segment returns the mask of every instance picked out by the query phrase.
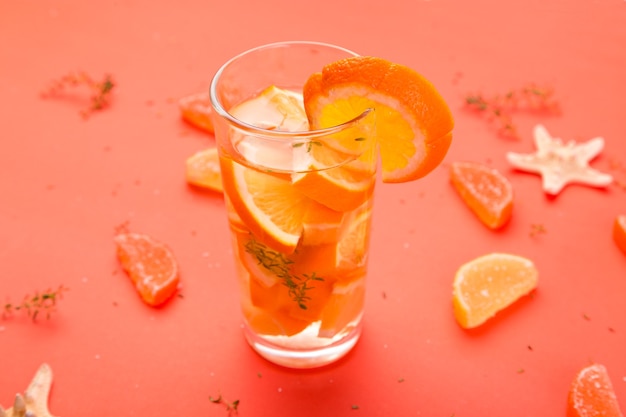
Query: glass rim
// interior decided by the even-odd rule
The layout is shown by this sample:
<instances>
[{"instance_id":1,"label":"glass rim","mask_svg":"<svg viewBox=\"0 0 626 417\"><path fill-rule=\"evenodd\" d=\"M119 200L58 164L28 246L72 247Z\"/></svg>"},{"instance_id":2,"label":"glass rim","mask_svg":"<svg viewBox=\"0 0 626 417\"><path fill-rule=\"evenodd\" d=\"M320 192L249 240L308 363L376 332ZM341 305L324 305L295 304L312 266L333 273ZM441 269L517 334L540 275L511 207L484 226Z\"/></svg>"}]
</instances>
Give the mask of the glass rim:
<instances>
[{"instance_id":1,"label":"glass rim","mask_svg":"<svg viewBox=\"0 0 626 417\"><path fill-rule=\"evenodd\" d=\"M367 109L357 116L345 122L326 128L313 130L293 131L278 131L255 126L244 122L231 115L222 105L217 96L217 85L223 72L234 62L243 57L252 53L267 49L289 46L307 45L324 47L346 52L346 53L355 57L360 55L349 49L329 43L314 41L281 41L279 42L269 43L248 49L234 56L221 65L212 78L209 91L210 101L214 111L220 116L236 127L249 133L267 138L275 137L284 140L287 138L295 139L300 138L305 139L313 137L324 136L340 132L361 121L371 113L374 109Z\"/></svg>"}]
</instances>

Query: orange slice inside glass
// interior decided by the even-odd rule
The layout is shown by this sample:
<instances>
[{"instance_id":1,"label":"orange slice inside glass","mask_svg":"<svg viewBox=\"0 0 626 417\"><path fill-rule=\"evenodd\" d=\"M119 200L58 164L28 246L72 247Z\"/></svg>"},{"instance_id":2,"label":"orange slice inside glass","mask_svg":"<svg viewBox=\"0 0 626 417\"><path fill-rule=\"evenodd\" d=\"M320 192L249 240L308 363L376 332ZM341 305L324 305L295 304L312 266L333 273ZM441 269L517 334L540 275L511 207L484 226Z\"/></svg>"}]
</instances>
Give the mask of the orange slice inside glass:
<instances>
[{"instance_id":1,"label":"orange slice inside glass","mask_svg":"<svg viewBox=\"0 0 626 417\"><path fill-rule=\"evenodd\" d=\"M336 268L339 270L350 270L365 267L369 241L368 236L371 220L371 216L372 212L371 208L367 207L361 210L351 213L351 217L347 223L348 225L336 247Z\"/></svg>"},{"instance_id":2,"label":"orange slice inside glass","mask_svg":"<svg viewBox=\"0 0 626 417\"><path fill-rule=\"evenodd\" d=\"M351 322L356 321L362 313L365 301L365 284L363 279L347 283L336 283L328 300L320 315L321 323L319 333L319 337L333 338L339 331L345 330L347 325Z\"/></svg>"},{"instance_id":3,"label":"orange slice inside glass","mask_svg":"<svg viewBox=\"0 0 626 417\"><path fill-rule=\"evenodd\" d=\"M257 138L238 131L236 144L237 150L253 163L259 158L271 160L276 166L276 171L258 169L241 165L226 158L222 158L220 170L230 203L241 220L261 242L273 249L286 254L293 253L301 238L304 245L331 243L337 239L344 211L360 206L371 194L373 189L373 170L366 174L353 168L340 172L343 167L324 169L354 159L354 157L328 148L297 141L303 147L298 147L293 143L261 150L252 145ZM258 96L235 107L231 112L241 120L267 129L288 130L309 128L300 95L273 86L266 89ZM305 174L289 173L299 167L305 169L310 168L312 164L320 164L324 170Z\"/></svg>"},{"instance_id":4,"label":"orange slice inside glass","mask_svg":"<svg viewBox=\"0 0 626 417\"><path fill-rule=\"evenodd\" d=\"M310 199L293 187L289 176L261 172L247 168L229 159L222 159L220 165L225 192L230 197L230 202L242 221L260 241L273 249L283 253L289 254L294 251L303 232L304 217L310 205Z\"/></svg>"}]
</instances>

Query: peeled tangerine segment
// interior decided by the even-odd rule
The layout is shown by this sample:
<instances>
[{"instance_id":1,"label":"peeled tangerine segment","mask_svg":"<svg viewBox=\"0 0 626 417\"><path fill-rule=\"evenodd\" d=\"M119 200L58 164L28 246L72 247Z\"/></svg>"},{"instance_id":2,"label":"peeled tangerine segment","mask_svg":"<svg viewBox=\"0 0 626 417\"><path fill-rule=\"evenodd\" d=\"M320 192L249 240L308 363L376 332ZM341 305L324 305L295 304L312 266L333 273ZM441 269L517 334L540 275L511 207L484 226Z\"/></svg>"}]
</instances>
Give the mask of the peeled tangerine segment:
<instances>
[{"instance_id":1,"label":"peeled tangerine segment","mask_svg":"<svg viewBox=\"0 0 626 417\"><path fill-rule=\"evenodd\" d=\"M452 162L450 169L450 179L454 187L466 204L485 225L492 229L498 229L508 222L512 214L513 202L513 189L508 179L495 169L476 162Z\"/></svg>"},{"instance_id":2,"label":"peeled tangerine segment","mask_svg":"<svg viewBox=\"0 0 626 417\"><path fill-rule=\"evenodd\" d=\"M460 267L456 273L453 285L453 304L455 317L460 325L464 328L473 328L479 326L499 312L536 288L538 280L538 272L533 262L529 259L516 255L500 253L492 253L474 259Z\"/></svg>"},{"instance_id":3,"label":"peeled tangerine segment","mask_svg":"<svg viewBox=\"0 0 626 417\"><path fill-rule=\"evenodd\" d=\"M163 304L172 297L177 290L180 281L178 264L172 251L164 244L157 241L148 235L135 233L119 233L114 239L118 260L134 284L137 291L146 304L156 307Z\"/></svg>"},{"instance_id":4,"label":"peeled tangerine segment","mask_svg":"<svg viewBox=\"0 0 626 417\"><path fill-rule=\"evenodd\" d=\"M623 417L612 384L605 366L600 364L591 364L578 372L571 384L568 396L567 413L567 417Z\"/></svg>"}]
</instances>

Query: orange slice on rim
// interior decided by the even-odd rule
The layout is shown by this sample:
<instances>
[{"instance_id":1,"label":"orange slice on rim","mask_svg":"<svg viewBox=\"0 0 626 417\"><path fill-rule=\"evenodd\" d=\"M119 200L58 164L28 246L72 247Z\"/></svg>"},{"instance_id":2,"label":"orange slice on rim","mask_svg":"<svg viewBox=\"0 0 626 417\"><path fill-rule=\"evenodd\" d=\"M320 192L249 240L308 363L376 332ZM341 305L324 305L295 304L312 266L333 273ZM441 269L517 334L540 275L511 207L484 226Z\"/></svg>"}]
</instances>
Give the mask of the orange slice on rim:
<instances>
[{"instance_id":1,"label":"orange slice on rim","mask_svg":"<svg viewBox=\"0 0 626 417\"><path fill-rule=\"evenodd\" d=\"M442 161L451 143L453 123L452 115L444 99L430 82L410 68L380 58L364 56L348 58L329 64L309 78L303 89L303 101L311 129L317 129L335 126L353 119L369 109L374 109L376 122L373 134L378 146L382 165L382 181L387 182L406 182L425 176ZM346 152L354 152L360 144L348 135L340 144Z\"/></svg>"}]
</instances>

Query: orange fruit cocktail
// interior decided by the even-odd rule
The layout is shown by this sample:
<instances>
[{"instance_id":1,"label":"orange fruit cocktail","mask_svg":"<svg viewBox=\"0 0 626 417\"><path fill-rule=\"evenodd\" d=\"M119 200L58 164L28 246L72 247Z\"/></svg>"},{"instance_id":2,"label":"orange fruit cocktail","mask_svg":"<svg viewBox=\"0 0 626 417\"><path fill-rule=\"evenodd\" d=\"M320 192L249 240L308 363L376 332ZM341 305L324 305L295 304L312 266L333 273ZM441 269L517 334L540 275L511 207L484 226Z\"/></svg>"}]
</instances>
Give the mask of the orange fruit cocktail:
<instances>
[{"instance_id":1,"label":"orange fruit cocktail","mask_svg":"<svg viewBox=\"0 0 626 417\"><path fill-rule=\"evenodd\" d=\"M452 119L445 103L431 84L414 71L378 58L360 57L350 51L330 45L311 42L285 42L256 48L235 57L221 67L212 81L210 94L214 112L214 126L225 198L241 294L241 303L247 340L256 351L272 362L295 368L317 367L335 361L349 352L359 338L365 298L365 279L376 173L380 165L382 182L404 182L424 176L443 160L451 139Z\"/></svg>"}]
</instances>

